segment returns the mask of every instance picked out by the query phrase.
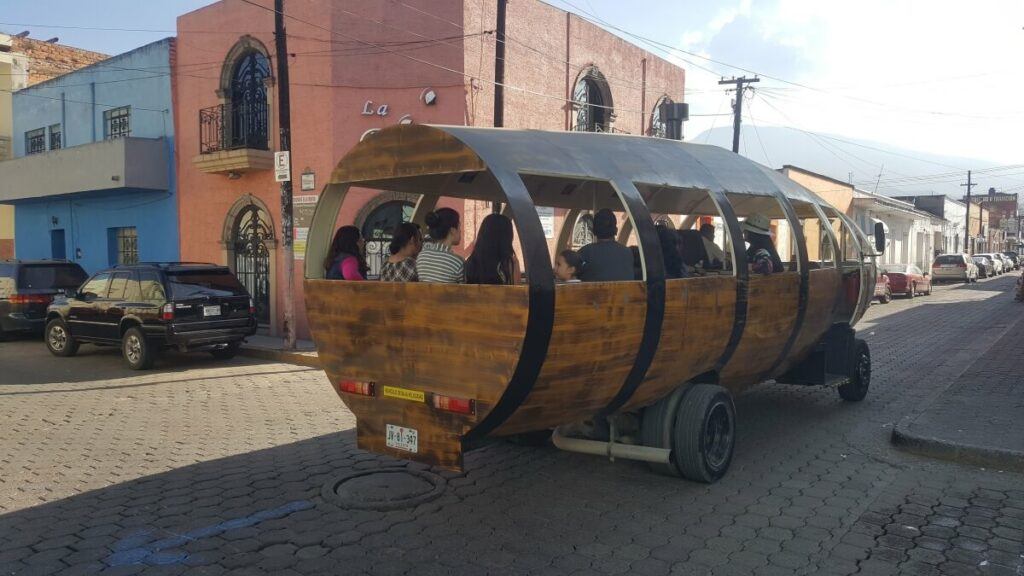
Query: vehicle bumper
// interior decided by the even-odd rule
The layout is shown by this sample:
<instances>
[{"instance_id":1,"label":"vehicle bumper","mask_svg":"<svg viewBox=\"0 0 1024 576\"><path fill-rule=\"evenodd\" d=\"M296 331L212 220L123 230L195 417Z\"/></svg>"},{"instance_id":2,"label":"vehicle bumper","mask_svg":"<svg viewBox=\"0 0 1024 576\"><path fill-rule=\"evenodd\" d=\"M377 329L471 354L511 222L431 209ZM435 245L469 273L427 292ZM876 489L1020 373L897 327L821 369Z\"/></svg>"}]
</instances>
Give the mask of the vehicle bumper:
<instances>
[{"instance_id":1,"label":"vehicle bumper","mask_svg":"<svg viewBox=\"0 0 1024 576\"><path fill-rule=\"evenodd\" d=\"M45 317L29 317L22 313L13 312L0 317L0 327L3 331L10 332L42 332L45 325Z\"/></svg>"},{"instance_id":2,"label":"vehicle bumper","mask_svg":"<svg viewBox=\"0 0 1024 576\"><path fill-rule=\"evenodd\" d=\"M257 327L255 323L247 326L227 328L219 328L204 330L176 331L172 328L168 330L165 340L168 345L191 348L209 345L230 343L242 341L247 337L255 334Z\"/></svg>"},{"instance_id":3,"label":"vehicle bumper","mask_svg":"<svg viewBox=\"0 0 1024 576\"><path fill-rule=\"evenodd\" d=\"M933 272L933 278L935 281L952 280L966 280L968 277L968 272L965 270L957 270L959 271L941 272Z\"/></svg>"}]
</instances>

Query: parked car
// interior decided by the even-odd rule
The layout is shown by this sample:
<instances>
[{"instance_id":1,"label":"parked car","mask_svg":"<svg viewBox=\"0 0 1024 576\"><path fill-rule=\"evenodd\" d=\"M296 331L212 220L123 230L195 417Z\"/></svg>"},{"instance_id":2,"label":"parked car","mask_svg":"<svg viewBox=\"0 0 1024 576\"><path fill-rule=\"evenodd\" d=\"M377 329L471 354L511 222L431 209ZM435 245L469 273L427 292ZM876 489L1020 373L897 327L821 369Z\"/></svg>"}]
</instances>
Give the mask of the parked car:
<instances>
[{"instance_id":1,"label":"parked car","mask_svg":"<svg viewBox=\"0 0 1024 576\"><path fill-rule=\"evenodd\" d=\"M1003 266L1003 273L1009 272L1014 270L1014 262L1008 257L1001 253L994 253L994 255L997 258L1002 262Z\"/></svg>"},{"instance_id":2,"label":"parked car","mask_svg":"<svg viewBox=\"0 0 1024 576\"><path fill-rule=\"evenodd\" d=\"M992 262L994 269L994 275L998 276L1004 273L1004 265L1003 260L993 253L982 253L977 255L983 256L987 258Z\"/></svg>"},{"instance_id":3,"label":"parked car","mask_svg":"<svg viewBox=\"0 0 1024 576\"><path fill-rule=\"evenodd\" d=\"M890 290L894 294L902 294L909 298L914 298L917 294L930 295L932 289L930 277L914 264L886 264L884 268L884 273L889 279Z\"/></svg>"},{"instance_id":4,"label":"parked car","mask_svg":"<svg viewBox=\"0 0 1024 576\"><path fill-rule=\"evenodd\" d=\"M1005 251L1001 253L1013 262L1013 269L1020 269L1021 266L1020 257L1018 253L1014 251Z\"/></svg>"},{"instance_id":5,"label":"parked car","mask_svg":"<svg viewBox=\"0 0 1024 576\"><path fill-rule=\"evenodd\" d=\"M892 299L892 293L888 276L882 272L880 267L876 280L874 296L881 304L888 304Z\"/></svg>"},{"instance_id":6,"label":"parked car","mask_svg":"<svg viewBox=\"0 0 1024 576\"><path fill-rule=\"evenodd\" d=\"M932 265L932 281L937 282L945 280L951 280L962 281L968 283L977 281L979 272L977 267L971 258L964 254L943 254L936 257Z\"/></svg>"},{"instance_id":7,"label":"parked car","mask_svg":"<svg viewBox=\"0 0 1024 576\"><path fill-rule=\"evenodd\" d=\"M43 333L47 307L56 295L66 290L78 287L87 276L84 270L76 263L60 260L2 260L0 264L0 337L7 333Z\"/></svg>"},{"instance_id":8,"label":"parked car","mask_svg":"<svg viewBox=\"0 0 1024 576\"><path fill-rule=\"evenodd\" d=\"M979 255L974 255L972 259L977 267L980 278L988 278L995 275L995 266L991 259L987 257Z\"/></svg>"},{"instance_id":9,"label":"parked car","mask_svg":"<svg viewBox=\"0 0 1024 576\"><path fill-rule=\"evenodd\" d=\"M249 293L228 268L211 264L175 263L156 263L114 267L95 274L77 289L54 301L47 310L45 340L50 352L57 356L74 356L81 343L120 345L125 360L131 369L146 369L151 367L159 351L168 346L182 350L207 349L215 358L226 359L235 355L246 337L255 333L257 326L254 305Z\"/></svg>"}]
</instances>

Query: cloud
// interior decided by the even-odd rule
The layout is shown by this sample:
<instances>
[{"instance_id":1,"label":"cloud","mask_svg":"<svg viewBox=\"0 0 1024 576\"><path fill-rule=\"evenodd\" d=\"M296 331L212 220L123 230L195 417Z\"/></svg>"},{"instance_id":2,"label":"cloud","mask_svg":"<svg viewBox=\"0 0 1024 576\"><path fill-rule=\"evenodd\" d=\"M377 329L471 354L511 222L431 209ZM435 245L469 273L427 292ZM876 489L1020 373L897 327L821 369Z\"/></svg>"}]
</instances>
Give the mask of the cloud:
<instances>
[{"instance_id":1,"label":"cloud","mask_svg":"<svg viewBox=\"0 0 1024 576\"><path fill-rule=\"evenodd\" d=\"M738 16L722 27L720 31L712 37L707 46L707 52L715 59L788 79L798 78L815 69L815 62L808 57L805 45L793 39L781 39L768 36L752 17Z\"/></svg>"}]
</instances>

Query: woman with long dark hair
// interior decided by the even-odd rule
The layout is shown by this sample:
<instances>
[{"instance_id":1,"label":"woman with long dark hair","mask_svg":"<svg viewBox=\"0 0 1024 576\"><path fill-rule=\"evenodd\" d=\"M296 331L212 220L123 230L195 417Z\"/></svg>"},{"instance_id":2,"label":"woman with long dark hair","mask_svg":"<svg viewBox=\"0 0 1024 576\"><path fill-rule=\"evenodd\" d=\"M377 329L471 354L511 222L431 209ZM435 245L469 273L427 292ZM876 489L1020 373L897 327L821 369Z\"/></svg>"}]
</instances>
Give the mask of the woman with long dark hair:
<instances>
[{"instance_id":1,"label":"woman with long dark hair","mask_svg":"<svg viewBox=\"0 0 1024 576\"><path fill-rule=\"evenodd\" d=\"M391 282L414 282L418 280L416 269L416 258L422 247L422 240L419 225L409 222L404 222L397 227L392 237L389 247L390 256L382 266L380 280Z\"/></svg>"},{"instance_id":2,"label":"woman with long dark hair","mask_svg":"<svg viewBox=\"0 0 1024 576\"><path fill-rule=\"evenodd\" d=\"M450 208L441 208L427 214L425 219L430 235L430 240L425 242L416 260L416 270L420 282L451 283L465 283L465 264L463 259L452 251L452 246L458 245L461 241L460 217L458 212Z\"/></svg>"},{"instance_id":3,"label":"woman with long dark hair","mask_svg":"<svg viewBox=\"0 0 1024 576\"><path fill-rule=\"evenodd\" d=\"M328 255L324 262L325 273L326 279L332 279L360 281L365 279L368 268L365 261L364 250L365 243L358 228L354 226L342 226L337 231L332 242Z\"/></svg>"},{"instance_id":4,"label":"woman with long dark hair","mask_svg":"<svg viewBox=\"0 0 1024 576\"><path fill-rule=\"evenodd\" d=\"M513 225L511 219L499 214L489 214L482 222L473 251L466 263L466 275L467 283L476 284L498 284L511 285L518 281L518 263L513 248Z\"/></svg>"}]
</instances>

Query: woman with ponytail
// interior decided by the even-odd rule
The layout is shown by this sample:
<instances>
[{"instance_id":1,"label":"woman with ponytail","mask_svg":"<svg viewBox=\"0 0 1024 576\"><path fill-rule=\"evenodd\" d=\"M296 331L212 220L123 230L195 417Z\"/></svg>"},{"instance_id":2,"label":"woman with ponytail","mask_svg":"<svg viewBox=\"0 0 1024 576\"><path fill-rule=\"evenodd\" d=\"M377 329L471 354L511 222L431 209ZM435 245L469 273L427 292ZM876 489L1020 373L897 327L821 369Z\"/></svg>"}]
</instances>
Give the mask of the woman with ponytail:
<instances>
[{"instance_id":1,"label":"woman with ponytail","mask_svg":"<svg viewBox=\"0 0 1024 576\"><path fill-rule=\"evenodd\" d=\"M416 269L419 281L441 283L465 283L465 264L463 258L452 252L452 246L459 244L461 240L460 219L458 212L450 208L441 208L428 214L425 219L430 235L430 240L425 242L416 260Z\"/></svg>"},{"instance_id":2,"label":"woman with ponytail","mask_svg":"<svg viewBox=\"0 0 1024 576\"><path fill-rule=\"evenodd\" d=\"M381 271L380 280L390 282L414 282L418 280L416 269L416 258L422 247L422 239L419 226L410 222L406 222L399 225L396 229L389 246L389 251L391 255L384 264Z\"/></svg>"}]
</instances>

